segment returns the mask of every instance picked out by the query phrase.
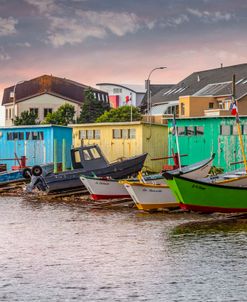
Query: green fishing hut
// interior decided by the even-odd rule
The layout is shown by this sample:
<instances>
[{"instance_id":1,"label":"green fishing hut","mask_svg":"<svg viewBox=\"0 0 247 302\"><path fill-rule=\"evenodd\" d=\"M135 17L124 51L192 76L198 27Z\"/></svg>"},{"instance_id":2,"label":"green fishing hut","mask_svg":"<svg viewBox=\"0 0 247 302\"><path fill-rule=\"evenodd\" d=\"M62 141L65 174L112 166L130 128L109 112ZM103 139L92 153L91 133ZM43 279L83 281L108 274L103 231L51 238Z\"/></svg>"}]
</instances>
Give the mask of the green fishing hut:
<instances>
[{"instance_id":1,"label":"green fishing hut","mask_svg":"<svg viewBox=\"0 0 247 302\"><path fill-rule=\"evenodd\" d=\"M182 118L177 119L176 123L178 134L178 138L180 153L189 155L181 157L181 161L182 165L192 164L207 158L213 153L215 153L215 157L213 165L224 169L224 171L230 171L239 168L244 167L244 164L237 164L235 163L243 160L237 126L235 117L229 116L221 116L217 117L204 117ZM173 119L168 119L168 154L171 154L173 149L177 153L176 139L173 133ZM240 126L245 152L246 155L247 143L247 116L240 116Z\"/></svg>"}]
</instances>

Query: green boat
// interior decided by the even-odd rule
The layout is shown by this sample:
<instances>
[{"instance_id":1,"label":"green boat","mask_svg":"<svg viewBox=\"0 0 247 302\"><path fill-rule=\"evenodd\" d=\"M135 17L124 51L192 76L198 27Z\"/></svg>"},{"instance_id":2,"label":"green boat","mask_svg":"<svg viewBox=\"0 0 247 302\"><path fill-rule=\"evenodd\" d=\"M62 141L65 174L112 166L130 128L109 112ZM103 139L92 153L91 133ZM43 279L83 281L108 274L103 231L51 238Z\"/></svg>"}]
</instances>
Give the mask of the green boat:
<instances>
[{"instance_id":1,"label":"green boat","mask_svg":"<svg viewBox=\"0 0 247 302\"><path fill-rule=\"evenodd\" d=\"M189 179L181 176L175 175L166 175L167 182L177 199L179 203L181 208L189 210L202 212L206 213L219 212L225 213L242 212L247 212L247 187L233 186L225 186L218 184L201 182L203 181Z\"/></svg>"}]
</instances>

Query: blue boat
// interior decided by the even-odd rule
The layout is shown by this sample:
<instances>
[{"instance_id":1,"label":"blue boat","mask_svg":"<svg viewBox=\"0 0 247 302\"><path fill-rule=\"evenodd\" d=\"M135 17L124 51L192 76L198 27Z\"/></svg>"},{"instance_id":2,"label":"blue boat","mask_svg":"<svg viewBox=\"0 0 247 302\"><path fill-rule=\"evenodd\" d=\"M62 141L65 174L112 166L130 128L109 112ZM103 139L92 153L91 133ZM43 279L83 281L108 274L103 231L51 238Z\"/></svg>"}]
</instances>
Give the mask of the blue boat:
<instances>
[{"instance_id":1,"label":"blue boat","mask_svg":"<svg viewBox=\"0 0 247 302\"><path fill-rule=\"evenodd\" d=\"M26 181L31 178L31 177L36 166L32 167L34 168L27 167L18 169L19 170L12 170L8 171L0 172L0 187L8 184L17 182ZM41 165L41 166L43 170L43 174L51 173L53 171L54 165L53 163L47 163L49 164L45 164Z\"/></svg>"}]
</instances>

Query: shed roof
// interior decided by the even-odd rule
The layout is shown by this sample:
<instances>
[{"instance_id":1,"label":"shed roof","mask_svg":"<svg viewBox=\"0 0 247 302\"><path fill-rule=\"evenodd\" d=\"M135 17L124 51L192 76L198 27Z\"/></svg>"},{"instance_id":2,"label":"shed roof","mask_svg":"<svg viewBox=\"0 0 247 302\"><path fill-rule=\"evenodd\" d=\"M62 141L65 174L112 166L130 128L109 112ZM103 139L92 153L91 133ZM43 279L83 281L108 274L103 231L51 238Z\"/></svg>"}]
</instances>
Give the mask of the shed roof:
<instances>
[{"instance_id":1,"label":"shed roof","mask_svg":"<svg viewBox=\"0 0 247 302\"><path fill-rule=\"evenodd\" d=\"M32 97L34 97L46 93L62 97L76 103L82 103L84 99L84 90L90 87L88 86L65 78L61 78L50 75L43 75L38 77L12 86L4 89L4 92L2 101L2 105L14 102L11 96L11 92L15 91L16 102L20 102ZM107 93L94 88L92 88L94 92L99 92L105 94Z\"/></svg>"}]
</instances>

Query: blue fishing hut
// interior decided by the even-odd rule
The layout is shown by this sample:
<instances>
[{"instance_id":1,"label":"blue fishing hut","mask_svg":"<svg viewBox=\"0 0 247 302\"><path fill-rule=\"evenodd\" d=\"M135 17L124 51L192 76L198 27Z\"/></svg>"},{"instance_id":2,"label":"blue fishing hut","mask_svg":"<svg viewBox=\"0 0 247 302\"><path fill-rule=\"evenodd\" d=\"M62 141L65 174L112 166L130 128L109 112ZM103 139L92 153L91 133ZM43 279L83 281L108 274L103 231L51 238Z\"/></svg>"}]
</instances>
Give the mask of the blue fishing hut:
<instances>
[{"instance_id":1,"label":"blue fishing hut","mask_svg":"<svg viewBox=\"0 0 247 302\"><path fill-rule=\"evenodd\" d=\"M11 170L13 166L18 166L20 158L24 156L26 157L26 165L29 166L58 162L56 163L63 163L63 168L71 168L71 162L70 151L72 144L72 128L63 126L49 125L35 125L31 126L22 126L0 127L0 164L7 164L7 169Z\"/></svg>"}]
</instances>

